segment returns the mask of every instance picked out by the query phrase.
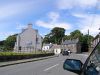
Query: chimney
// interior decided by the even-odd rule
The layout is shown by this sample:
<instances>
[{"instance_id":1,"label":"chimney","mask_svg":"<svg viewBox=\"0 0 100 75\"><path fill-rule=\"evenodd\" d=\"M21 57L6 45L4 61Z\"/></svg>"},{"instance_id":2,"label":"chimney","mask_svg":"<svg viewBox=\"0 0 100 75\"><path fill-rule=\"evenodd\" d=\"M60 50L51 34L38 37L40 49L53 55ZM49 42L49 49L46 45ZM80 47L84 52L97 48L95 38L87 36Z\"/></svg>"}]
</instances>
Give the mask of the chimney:
<instances>
[{"instance_id":1,"label":"chimney","mask_svg":"<svg viewBox=\"0 0 100 75\"><path fill-rule=\"evenodd\" d=\"M32 28L32 23L29 23L28 26L28 28Z\"/></svg>"}]
</instances>

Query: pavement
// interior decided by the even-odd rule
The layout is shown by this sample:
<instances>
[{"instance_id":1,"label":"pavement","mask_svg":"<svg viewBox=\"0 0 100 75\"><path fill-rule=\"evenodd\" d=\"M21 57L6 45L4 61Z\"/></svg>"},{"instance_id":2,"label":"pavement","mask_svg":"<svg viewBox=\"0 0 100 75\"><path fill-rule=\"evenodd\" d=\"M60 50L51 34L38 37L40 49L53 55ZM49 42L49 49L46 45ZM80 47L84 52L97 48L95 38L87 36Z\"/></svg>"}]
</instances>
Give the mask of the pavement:
<instances>
[{"instance_id":1,"label":"pavement","mask_svg":"<svg viewBox=\"0 0 100 75\"><path fill-rule=\"evenodd\" d=\"M76 74L71 72L63 69L63 64L66 59L70 58L75 59L73 58L81 60L83 63L86 59L88 57L84 54L72 54L69 56L64 56L60 55L59 57L54 57L47 59L33 62L29 62L20 64L12 65L4 67L0 67L0 75L78 75Z\"/></svg>"}]
</instances>

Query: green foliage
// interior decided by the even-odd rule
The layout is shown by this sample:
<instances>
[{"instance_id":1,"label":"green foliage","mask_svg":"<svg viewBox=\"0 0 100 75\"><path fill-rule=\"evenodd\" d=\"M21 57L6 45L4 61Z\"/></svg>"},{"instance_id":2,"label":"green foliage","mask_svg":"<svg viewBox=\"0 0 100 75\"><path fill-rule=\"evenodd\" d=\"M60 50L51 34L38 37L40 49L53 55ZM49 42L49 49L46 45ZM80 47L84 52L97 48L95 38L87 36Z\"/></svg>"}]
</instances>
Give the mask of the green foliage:
<instances>
[{"instance_id":1,"label":"green foliage","mask_svg":"<svg viewBox=\"0 0 100 75\"><path fill-rule=\"evenodd\" d=\"M70 35L66 35L63 37L63 41L68 40L72 39L71 38L71 36Z\"/></svg>"},{"instance_id":2,"label":"green foliage","mask_svg":"<svg viewBox=\"0 0 100 75\"><path fill-rule=\"evenodd\" d=\"M11 61L19 60L32 58L36 58L40 57L51 56L55 54L53 53L42 53L44 52L40 53L35 53L37 54L31 53L21 53L7 52L0 52L0 62Z\"/></svg>"},{"instance_id":3,"label":"green foliage","mask_svg":"<svg viewBox=\"0 0 100 75\"><path fill-rule=\"evenodd\" d=\"M1 41L0 42L0 46L3 46L4 44L4 42L5 40Z\"/></svg>"},{"instance_id":4,"label":"green foliage","mask_svg":"<svg viewBox=\"0 0 100 75\"><path fill-rule=\"evenodd\" d=\"M65 35L65 29L63 28L56 27L52 29L50 33L46 35L43 41L45 43L53 43L60 44L62 40L62 39Z\"/></svg>"},{"instance_id":5,"label":"green foliage","mask_svg":"<svg viewBox=\"0 0 100 75\"><path fill-rule=\"evenodd\" d=\"M81 41L82 51L88 51L91 44L92 39L93 41L93 36L86 34L88 35L84 35L81 40L80 43Z\"/></svg>"},{"instance_id":6,"label":"green foliage","mask_svg":"<svg viewBox=\"0 0 100 75\"><path fill-rule=\"evenodd\" d=\"M43 38L43 43L50 43L51 42L50 39L49 35L45 35L44 40Z\"/></svg>"},{"instance_id":7,"label":"green foliage","mask_svg":"<svg viewBox=\"0 0 100 75\"><path fill-rule=\"evenodd\" d=\"M76 30L70 33L70 37L71 39L75 39L78 38L81 45L81 49L84 53L84 51L88 51L89 48L91 44L92 39L93 41L93 36L86 34L88 35L84 35L78 30Z\"/></svg>"},{"instance_id":8,"label":"green foliage","mask_svg":"<svg viewBox=\"0 0 100 75\"><path fill-rule=\"evenodd\" d=\"M5 40L4 45L6 46L7 50L12 50L14 47L14 45L16 41L16 36L12 35L14 36L10 36Z\"/></svg>"},{"instance_id":9,"label":"green foliage","mask_svg":"<svg viewBox=\"0 0 100 75\"><path fill-rule=\"evenodd\" d=\"M82 42L85 44L90 44L93 39L93 36L89 35L84 35L81 41Z\"/></svg>"},{"instance_id":10,"label":"green foliage","mask_svg":"<svg viewBox=\"0 0 100 75\"><path fill-rule=\"evenodd\" d=\"M33 55L38 54L49 54L51 52L48 53L44 52L40 51L42 52L39 51L38 52L34 53L36 52L28 53L21 53L9 52L0 52L0 56L6 56L19 55L32 55L35 54Z\"/></svg>"},{"instance_id":11,"label":"green foliage","mask_svg":"<svg viewBox=\"0 0 100 75\"><path fill-rule=\"evenodd\" d=\"M83 35L79 30L76 30L70 33L70 35L71 39L75 39L79 38L80 41Z\"/></svg>"},{"instance_id":12,"label":"green foliage","mask_svg":"<svg viewBox=\"0 0 100 75\"><path fill-rule=\"evenodd\" d=\"M8 50L12 51L14 47L16 40L16 38L17 34L16 34L9 36L6 40L0 41L0 51L10 51Z\"/></svg>"}]
</instances>

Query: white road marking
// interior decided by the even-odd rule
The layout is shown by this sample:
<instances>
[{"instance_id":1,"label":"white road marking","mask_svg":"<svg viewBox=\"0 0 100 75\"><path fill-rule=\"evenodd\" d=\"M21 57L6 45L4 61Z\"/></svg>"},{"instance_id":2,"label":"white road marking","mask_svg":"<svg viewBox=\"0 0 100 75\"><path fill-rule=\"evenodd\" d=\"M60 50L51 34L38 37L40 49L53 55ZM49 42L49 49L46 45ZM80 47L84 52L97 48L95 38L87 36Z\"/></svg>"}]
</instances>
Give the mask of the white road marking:
<instances>
[{"instance_id":1,"label":"white road marking","mask_svg":"<svg viewBox=\"0 0 100 75\"><path fill-rule=\"evenodd\" d=\"M55 65L45 69L44 71L47 71L59 65L60 64L57 64Z\"/></svg>"}]
</instances>

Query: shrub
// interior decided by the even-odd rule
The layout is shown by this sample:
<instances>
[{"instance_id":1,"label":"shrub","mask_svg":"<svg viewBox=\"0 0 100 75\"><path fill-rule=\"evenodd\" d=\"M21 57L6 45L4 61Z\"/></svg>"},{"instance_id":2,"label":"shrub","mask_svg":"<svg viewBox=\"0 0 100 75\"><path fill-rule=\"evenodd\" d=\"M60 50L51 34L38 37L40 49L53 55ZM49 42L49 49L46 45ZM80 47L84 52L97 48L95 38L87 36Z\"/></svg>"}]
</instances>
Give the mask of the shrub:
<instances>
[{"instance_id":1,"label":"shrub","mask_svg":"<svg viewBox=\"0 0 100 75\"><path fill-rule=\"evenodd\" d=\"M0 52L0 62L6 61L10 61L24 59L35 58L49 56L54 55L54 53L43 53L39 54L27 53L20 53L6 52Z\"/></svg>"}]
</instances>

